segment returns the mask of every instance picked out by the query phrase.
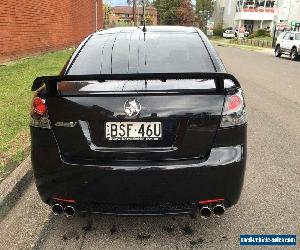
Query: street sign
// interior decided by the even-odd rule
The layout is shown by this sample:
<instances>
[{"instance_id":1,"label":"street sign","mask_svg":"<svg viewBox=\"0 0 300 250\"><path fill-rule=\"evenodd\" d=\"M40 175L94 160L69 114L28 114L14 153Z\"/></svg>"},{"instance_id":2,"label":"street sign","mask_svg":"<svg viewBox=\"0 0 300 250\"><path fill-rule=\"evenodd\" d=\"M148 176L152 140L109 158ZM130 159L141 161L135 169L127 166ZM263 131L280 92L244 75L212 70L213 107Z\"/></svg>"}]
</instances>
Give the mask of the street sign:
<instances>
[{"instance_id":1,"label":"street sign","mask_svg":"<svg viewBox=\"0 0 300 250\"><path fill-rule=\"evenodd\" d=\"M276 30L280 31L289 30L290 28L290 24L289 26L288 22L278 22L280 23L276 23Z\"/></svg>"}]
</instances>

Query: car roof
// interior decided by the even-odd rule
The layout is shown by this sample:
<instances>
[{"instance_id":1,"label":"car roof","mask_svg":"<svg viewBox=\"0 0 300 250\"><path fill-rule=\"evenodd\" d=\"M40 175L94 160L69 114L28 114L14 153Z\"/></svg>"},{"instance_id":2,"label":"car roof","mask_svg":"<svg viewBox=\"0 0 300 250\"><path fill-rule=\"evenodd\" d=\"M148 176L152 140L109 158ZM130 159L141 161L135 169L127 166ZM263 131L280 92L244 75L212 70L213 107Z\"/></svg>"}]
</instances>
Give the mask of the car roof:
<instances>
[{"instance_id":1,"label":"car roof","mask_svg":"<svg viewBox=\"0 0 300 250\"><path fill-rule=\"evenodd\" d=\"M198 30L194 27L176 26L146 26L146 32L179 32L192 33L196 33L197 31ZM138 27L120 27L112 28L105 30L101 30L94 33L96 34L110 34L126 32L138 32L142 31L143 27L144 26L140 26Z\"/></svg>"},{"instance_id":2,"label":"car roof","mask_svg":"<svg viewBox=\"0 0 300 250\"><path fill-rule=\"evenodd\" d=\"M300 31L284 31L281 33L291 33L300 34Z\"/></svg>"},{"instance_id":3,"label":"car roof","mask_svg":"<svg viewBox=\"0 0 300 250\"><path fill-rule=\"evenodd\" d=\"M116 73L120 74L131 73L147 73L188 72L225 72L223 64L205 35L198 29L194 27L174 26L147 26L145 33L142 27L119 27L98 31L90 35L77 49L73 55L66 69L65 74L111 74Z\"/></svg>"}]
</instances>

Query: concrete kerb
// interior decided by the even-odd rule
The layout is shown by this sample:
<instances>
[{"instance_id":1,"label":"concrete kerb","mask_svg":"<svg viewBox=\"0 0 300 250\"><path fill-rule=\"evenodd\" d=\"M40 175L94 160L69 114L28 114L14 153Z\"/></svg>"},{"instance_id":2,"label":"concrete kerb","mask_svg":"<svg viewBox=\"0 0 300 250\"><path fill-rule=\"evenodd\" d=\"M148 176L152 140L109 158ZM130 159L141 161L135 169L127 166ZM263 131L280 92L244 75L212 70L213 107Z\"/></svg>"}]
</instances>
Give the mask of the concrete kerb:
<instances>
[{"instance_id":1,"label":"concrete kerb","mask_svg":"<svg viewBox=\"0 0 300 250\"><path fill-rule=\"evenodd\" d=\"M33 178L33 172L32 172L30 156L28 156L8 177L4 179L0 185L0 222L15 204L17 200L21 197L23 193L26 189Z\"/></svg>"}]
</instances>

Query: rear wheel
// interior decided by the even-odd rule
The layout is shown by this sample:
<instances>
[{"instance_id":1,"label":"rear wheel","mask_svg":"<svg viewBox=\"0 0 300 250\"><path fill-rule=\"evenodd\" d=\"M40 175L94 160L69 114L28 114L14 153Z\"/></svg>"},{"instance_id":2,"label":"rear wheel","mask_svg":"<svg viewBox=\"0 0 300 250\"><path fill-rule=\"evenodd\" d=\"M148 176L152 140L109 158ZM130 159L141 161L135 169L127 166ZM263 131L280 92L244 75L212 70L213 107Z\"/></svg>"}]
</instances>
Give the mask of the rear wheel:
<instances>
[{"instance_id":1,"label":"rear wheel","mask_svg":"<svg viewBox=\"0 0 300 250\"><path fill-rule=\"evenodd\" d=\"M280 57L282 55L280 45L277 45L275 49L275 55L276 57Z\"/></svg>"},{"instance_id":2,"label":"rear wheel","mask_svg":"<svg viewBox=\"0 0 300 250\"><path fill-rule=\"evenodd\" d=\"M291 60L296 61L298 58L298 53L296 48L294 48L296 47L292 48L290 56Z\"/></svg>"}]
</instances>

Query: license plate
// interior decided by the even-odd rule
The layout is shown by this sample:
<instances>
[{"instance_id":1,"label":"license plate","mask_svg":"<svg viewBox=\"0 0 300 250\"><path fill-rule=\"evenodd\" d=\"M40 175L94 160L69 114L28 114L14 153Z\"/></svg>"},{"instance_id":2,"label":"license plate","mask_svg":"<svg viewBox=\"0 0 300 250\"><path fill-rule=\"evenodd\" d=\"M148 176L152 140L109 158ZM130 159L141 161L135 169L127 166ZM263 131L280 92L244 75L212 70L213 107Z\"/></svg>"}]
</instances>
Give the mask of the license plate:
<instances>
[{"instance_id":1,"label":"license plate","mask_svg":"<svg viewBox=\"0 0 300 250\"><path fill-rule=\"evenodd\" d=\"M109 140L158 140L162 138L162 127L161 122L106 122L105 126L105 130L106 138Z\"/></svg>"}]
</instances>

